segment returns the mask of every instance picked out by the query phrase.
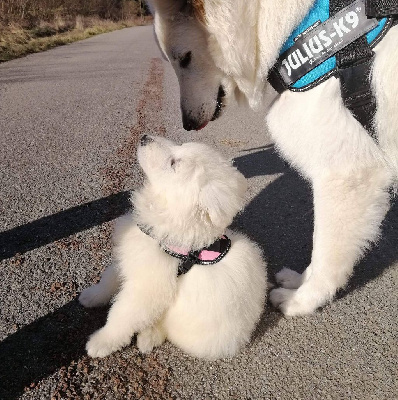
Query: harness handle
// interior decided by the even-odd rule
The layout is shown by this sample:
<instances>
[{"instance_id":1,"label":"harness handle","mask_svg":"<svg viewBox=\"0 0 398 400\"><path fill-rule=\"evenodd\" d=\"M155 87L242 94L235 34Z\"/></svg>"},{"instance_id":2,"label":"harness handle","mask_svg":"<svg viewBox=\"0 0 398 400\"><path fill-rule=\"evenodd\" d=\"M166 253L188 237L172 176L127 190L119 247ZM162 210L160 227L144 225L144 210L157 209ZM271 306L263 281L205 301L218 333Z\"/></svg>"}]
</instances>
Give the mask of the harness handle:
<instances>
[{"instance_id":1,"label":"harness handle","mask_svg":"<svg viewBox=\"0 0 398 400\"><path fill-rule=\"evenodd\" d=\"M369 17L380 18L389 16L393 16L398 17L398 0L366 0L365 7L366 13Z\"/></svg>"}]
</instances>

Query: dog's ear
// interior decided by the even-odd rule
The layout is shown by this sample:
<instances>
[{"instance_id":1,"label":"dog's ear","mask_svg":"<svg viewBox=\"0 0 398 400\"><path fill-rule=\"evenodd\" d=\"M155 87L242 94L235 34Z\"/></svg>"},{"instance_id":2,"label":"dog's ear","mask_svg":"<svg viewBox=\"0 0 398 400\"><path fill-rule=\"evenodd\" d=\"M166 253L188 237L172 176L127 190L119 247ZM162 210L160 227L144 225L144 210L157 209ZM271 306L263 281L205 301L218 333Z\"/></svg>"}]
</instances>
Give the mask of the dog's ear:
<instances>
[{"instance_id":1,"label":"dog's ear","mask_svg":"<svg viewBox=\"0 0 398 400\"><path fill-rule=\"evenodd\" d=\"M151 14L154 15L155 15L155 7L154 3L156 3L152 0L146 0L146 3L148 7Z\"/></svg>"},{"instance_id":2,"label":"dog's ear","mask_svg":"<svg viewBox=\"0 0 398 400\"><path fill-rule=\"evenodd\" d=\"M190 1L188 0L146 0L150 10L153 15L158 12L165 16L173 14L184 9Z\"/></svg>"},{"instance_id":3,"label":"dog's ear","mask_svg":"<svg viewBox=\"0 0 398 400\"><path fill-rule=\"evenodd\" d=\"M247 187L247 181L239 172L235 171L235 176L229 176L227 181L216 185L210 183L205 185L201 190L199 202L201 210L206 213L212 224L223 229L230 225L235 215L242 209L245 200L244 197Z\"/></svg>"},{"instance_id":4,"label":"dog's ear","mask_svg":"<svg viewBox=\"0 0 398 400\"><path fill-rule=\"evenodd\" d=\"M203 21L204 17L204 9L203 0L146 0L152 15L159 13L165 16L172 16L177 13L181 13L186 15L195 16L199 20Z\"/></svg>"}]
</instances>

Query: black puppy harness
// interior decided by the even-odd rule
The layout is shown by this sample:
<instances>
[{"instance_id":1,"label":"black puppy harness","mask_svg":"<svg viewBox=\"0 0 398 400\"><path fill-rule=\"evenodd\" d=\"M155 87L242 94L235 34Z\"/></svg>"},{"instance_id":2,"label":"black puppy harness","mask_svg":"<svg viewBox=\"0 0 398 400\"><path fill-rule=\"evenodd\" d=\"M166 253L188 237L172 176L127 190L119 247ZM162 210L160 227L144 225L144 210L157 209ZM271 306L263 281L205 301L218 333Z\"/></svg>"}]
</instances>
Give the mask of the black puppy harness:
<instances>
[{"instance_id":1,"label":"black puppy harness","mask_svg":"<svg viewBox=\"0 0 398 400\"><path fill-rule=\"evenodd\" d=\"M373 47L380 42L390 28L398 22L398 0L316 0L308 14L290 36L283 46L279 58L269 73L268 80L275 90L281 93L286 90L301 92L311 89L332 76L339 77L343 102L353 115L365 128L374 139L373 120L376 110L376 100L371 88L370 75L374 57Z\"/></svg>"},{"instance_id":2,"label":"black puppy harness","mask_svg":"<svg viewBox=\"0 0 398 400\"><path fill-rule=\"evenodd\" d=\"M231 247L231 240L225 235L223 235L209 246L195 251L184 249L174 246L167 246L159 242L161 249L171 256L180 259L177 276L187 273L194 265L212 265L217 263L222 260L229 251ZM156 240L151 234L150 230L146 229L142 226L138 225L140 230L147 235Z\"/></svg>"}]
</instances>

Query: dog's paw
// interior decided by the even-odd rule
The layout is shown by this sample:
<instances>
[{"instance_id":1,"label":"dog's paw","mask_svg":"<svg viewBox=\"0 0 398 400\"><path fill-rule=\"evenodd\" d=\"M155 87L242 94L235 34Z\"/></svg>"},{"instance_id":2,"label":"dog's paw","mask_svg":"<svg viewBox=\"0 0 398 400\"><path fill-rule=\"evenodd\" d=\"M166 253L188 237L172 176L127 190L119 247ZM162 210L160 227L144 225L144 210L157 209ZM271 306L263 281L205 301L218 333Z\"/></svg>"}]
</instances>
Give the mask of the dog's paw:
<instances>
[{"instance_id":1,"label":"dog's paw","mask_svg":"<svg viewBox=\"0 0 398 400\"><path fill-rule=\"evenodd\" d=\"M165 338L164 334L160 330L156 328L150 327L139 333L137 337L137 346L141 353L148 353L152 351L154 347L156 347L160 345L164 342Z\"/></svg>"},{"instance_id":2,"label":"dog's paw","mask_svg":"<svg viewBox=\"0 0 398 400\"><path fill-rule=\"evenodd\" d=\"M317 307L307 302L304 297L302 297L298 294L298 290L287 289L283 288L273 289L270 293L270 300L272 304L276 307L280 309L285 316L294 316L307 315L313 313Z\"/></svg>"},{"instance_id":3,"label":"dog's paw","mask_svg":"<svg viewBox=\"0 0 398 400\"><path fill-rule=\"evenodd\" d=\"M110 301L109 296L105 296L102 289L100 285L96 284L84 290L80 295L78 300L84 307L89 308L98 307L106 305Z\"/></svg>"},{"instance_id":4,"label":"dog's paw","mask_svg":"<svg viewBox=\"0 0 398 400\"><path fill-rule=\"evenodd\" d=\"M86 345L87 354L92 357L98 357L102 358L107 356L115 351L120 350L121 348L130 344L131 338L129 337L124 337L116 336L105 327L95 332L90 338Z\"/></svg>"},{"instance_id":5,"label":"dog's paw","mask_svg":"<svg viewBox=\"0 0 398 400\"><path fill-rule=\"evenodd\" d=\"M302 275L298 273L297 272L287 268L284 268L274 276L276 280L279 285L286 289L296 289L300 287L302 283Z\"/></svg>"}]
</instances>

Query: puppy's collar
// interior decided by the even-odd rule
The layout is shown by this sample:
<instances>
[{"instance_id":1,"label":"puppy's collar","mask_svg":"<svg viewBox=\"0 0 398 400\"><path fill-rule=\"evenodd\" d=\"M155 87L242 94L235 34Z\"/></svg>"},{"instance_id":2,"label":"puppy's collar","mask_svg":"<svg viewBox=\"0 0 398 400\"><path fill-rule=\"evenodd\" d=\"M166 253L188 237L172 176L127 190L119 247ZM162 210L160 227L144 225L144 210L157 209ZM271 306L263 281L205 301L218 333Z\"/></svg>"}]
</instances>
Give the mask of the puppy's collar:
<instances>
[{"instance_id":1,"label":"puppy's collar","mask_svg":"<svg viewBox=\"0 0 398 400\"><path fill-rule=\"evenodd\" d=\"M188 249L185 249L174 246L167 246L159 242L161 249L171 256L180 259L177 276L187 273L195 264L202 265L212 265L217 263L222 260L229 251L231 246L231 241L225 234L209 246L196 251L192 251ZM138 224L140 230L147 235L156 240L151 234L151 231Z\"/></svg>"}]
</instances>

